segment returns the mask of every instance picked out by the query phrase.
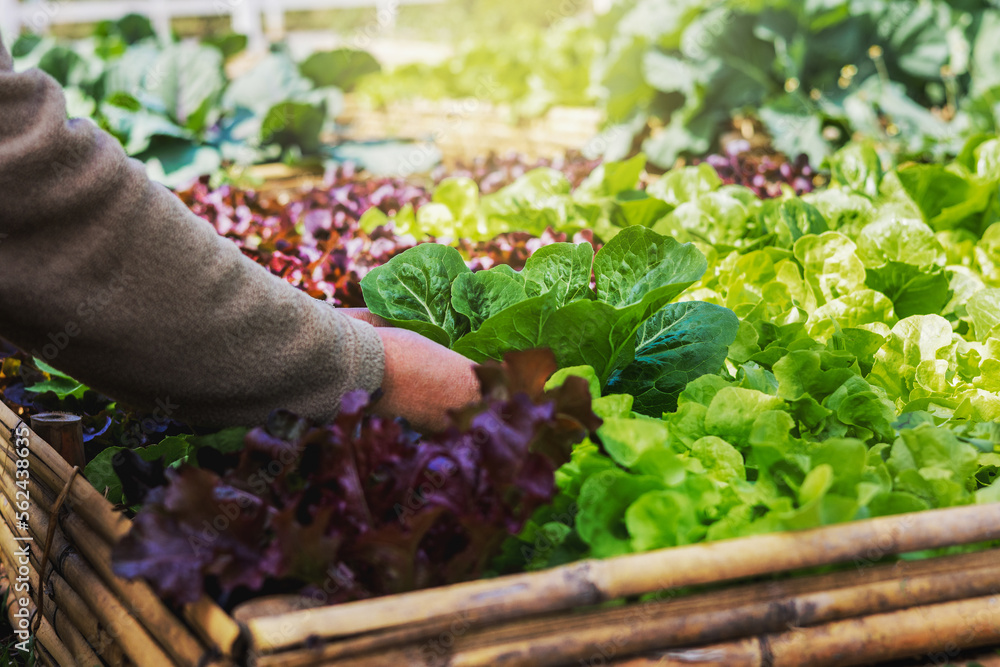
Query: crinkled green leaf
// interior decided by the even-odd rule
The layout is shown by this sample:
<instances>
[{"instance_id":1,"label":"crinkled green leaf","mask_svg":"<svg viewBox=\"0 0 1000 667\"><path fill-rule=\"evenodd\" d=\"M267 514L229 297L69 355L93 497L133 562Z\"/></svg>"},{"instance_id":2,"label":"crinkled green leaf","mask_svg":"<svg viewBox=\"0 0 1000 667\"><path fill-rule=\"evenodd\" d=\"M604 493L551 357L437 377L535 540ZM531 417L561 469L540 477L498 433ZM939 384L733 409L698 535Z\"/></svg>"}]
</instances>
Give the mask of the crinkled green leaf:
<instances>
[{"instance_id":1,"label":"crinkled green leaf","mask_svg":"<svg viewBox=\"0 0 1000 667\"><path fill-rule=\"evenodd\" d=\"M511 306L527 299L524 276L505 265L500 265L487 271L463 273L457 277L452 285L452 306L455 311L467 317L471 325L472 332L478 330L485 320Z\"/></svg>"},{"instance_id":2,"label":"crinkled green leaf","mask_svg":"<svg viewBox=\"0 0 1000 667\"><path fill-rule=\"evenodd\" d=\"M362 281L362 289L369 309L396 325L416 331L444 345L449 345L468 331L468 319L452 307L452 284L460 275L471 273L455 248L434 244L421 244L394 258L384 265L369 272Z\"/></svg>"},{"instance_id":3,"label":"crinkled green leaf","mask_svg":"<svg viewBox=\"0 0 1000 667\"><path fill-rule=\"evenodd\" d=\"M829 161L833 178L839 183L858 193L874 198L878 193L880 184L884 173L879 156L871 145L859 143L850 143L830 157Z\"/></svg>"},{"instance_id":4,"label":"crinkled green leaf","mask_svg":"<svg viewBox=\"0 0 1000 667\"><path fill-rule=\"evenodd\" d=\"M594 260L593 247L588 243L577 244L560 243L541 247L529 257L522 272L526 294L530 296L536 296L552 291L556 292L557 300L560 305L591 295L590 289L591 271Z\"/></svg>"},{"instance_id":5,"label":"crinkled green leaf","mask_svg":"<svg viewBox=\"0 0 1000 667\"><path fill-rule=\"evenodd\" d=\"M723 184L715 170L708 164L699 165L672 170L648 187L647 191L650 195L674 206L678 206L683 203L696 201L703 194L717 190Z\"/></svg>"}]
</instances>

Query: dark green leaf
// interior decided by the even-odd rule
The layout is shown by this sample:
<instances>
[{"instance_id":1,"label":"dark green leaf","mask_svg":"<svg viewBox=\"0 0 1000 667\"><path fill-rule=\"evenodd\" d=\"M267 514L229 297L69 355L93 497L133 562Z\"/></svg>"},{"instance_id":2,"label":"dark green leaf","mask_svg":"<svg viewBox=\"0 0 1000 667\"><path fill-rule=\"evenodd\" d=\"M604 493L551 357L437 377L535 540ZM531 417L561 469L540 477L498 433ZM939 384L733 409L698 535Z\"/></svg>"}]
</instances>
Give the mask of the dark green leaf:
<instances>
[{"instance_id":1,"label":"dark green leaf","mask_svg":"<svg viewBox=\"0 0 1000 667\"><path fill-rule=\"evenodd\" d=\"M881 292L892 300L895 313L900 319L915 315L941 313L952 297L952 292L949 288L949 273L941 269L923 270L916 266L900 262L891 261L881 267L866 269L866 286Z\"/></svg>"},{"instance_id":2,"label":"dark green leaf","mask_svg":"<svg viewBox=\"0 0 1000 667\"><path fill-rule=\"evenodd\" d=\"M676 409L678 395L690 381L704 374L717 372L725 361L729 345L735 340L739 324L738 318L729 309L701 302L684 302L666 305L641 326L636 341L635 361L611 376L608 382L608 392L632 394L635 398L633 409L647 415L658 416Z\"/></svg>"}]
</instances>

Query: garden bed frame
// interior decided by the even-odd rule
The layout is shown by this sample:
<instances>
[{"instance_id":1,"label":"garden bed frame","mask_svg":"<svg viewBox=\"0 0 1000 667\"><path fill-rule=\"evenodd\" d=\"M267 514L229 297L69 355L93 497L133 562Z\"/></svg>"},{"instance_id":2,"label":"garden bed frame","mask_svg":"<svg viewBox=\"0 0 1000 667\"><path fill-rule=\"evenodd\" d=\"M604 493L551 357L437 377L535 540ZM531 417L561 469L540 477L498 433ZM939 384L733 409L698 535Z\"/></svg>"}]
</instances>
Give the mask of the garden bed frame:
<instances>
[{"instance_id":1,"label":"garden bed frame","mask_svg":"<svg viewBox=\"0 0 1000 667\"><path fill-rule=\"evenodd\" d=\"M19 575L30 582L29 594L11 592L8 613L13 622L22 605L30 616L40 660L49 665L163 666L256 665L263 667L321 665L624 665L860 665L916 657L919 664L974 664L1000 666L996 651L969 656L967 649L1000 644L1000 552L998 548L925 559L879 563L884 556L1000 540L1000 504L962 507L878 518L793 533L771 534L576 563L547 570L344 604L294 610L297 597L251 603L234 618L206 597L174 614L144 582L125 582L110 571L111 545L129 530L130 522L29 428L28 526L20 526L12 502L25 502L15 482L17 430L24 434L25 422L0 402L0 444L3 472L0 476L0 556L13 588ZM804 571L845 563L853 567L828 573L759 580L766 575ZM18 570L18 550L28 545L31 566Z\"/></svg>"}]
</instances>

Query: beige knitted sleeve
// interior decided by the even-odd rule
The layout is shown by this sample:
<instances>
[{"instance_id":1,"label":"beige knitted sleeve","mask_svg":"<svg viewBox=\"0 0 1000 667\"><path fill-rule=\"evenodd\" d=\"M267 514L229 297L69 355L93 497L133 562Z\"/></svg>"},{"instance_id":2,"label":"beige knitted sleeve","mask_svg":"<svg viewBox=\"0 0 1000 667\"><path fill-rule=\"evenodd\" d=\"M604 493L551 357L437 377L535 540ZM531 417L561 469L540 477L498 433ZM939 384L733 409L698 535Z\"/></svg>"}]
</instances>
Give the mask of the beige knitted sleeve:
<instances>
[{"instance_id":1,"label":"beige knitted sleeve","mask_svg":"<svg viewBox=\"0 0 1000 667\"><path fill-rule=\"evenodd\" d=\"M383 383L384 351L376 330L297 290L245 257L231 241L217 235L211 225L191 213L174 194L147 179L142 163L129 159L116 140L87 120L67 120L63 94L55 80L36 70L14 74L9 55L0 43L0 336L83 382L119 400L143 407L168 406L172 417L198 425L215 426L261 423L274 408L286 408L317 420L334 417L343 393L360 388L373 391Z\"/></svg>"}]
</instances>

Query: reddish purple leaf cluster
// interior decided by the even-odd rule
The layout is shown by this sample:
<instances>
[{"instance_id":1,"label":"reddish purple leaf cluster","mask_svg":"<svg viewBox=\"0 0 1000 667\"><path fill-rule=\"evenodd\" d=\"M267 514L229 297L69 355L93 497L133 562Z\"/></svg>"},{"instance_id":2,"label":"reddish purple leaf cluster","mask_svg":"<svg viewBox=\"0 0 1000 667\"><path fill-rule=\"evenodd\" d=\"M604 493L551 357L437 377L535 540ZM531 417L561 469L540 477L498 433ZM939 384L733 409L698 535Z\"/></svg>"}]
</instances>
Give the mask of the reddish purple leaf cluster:
<instances>
[{"instance_id":1,"label":"reddish purple leaf cluster","mask_svg":"<svg viewBox=\"0 0 1000 667\"><path fill-rule=\"evenodd\" d=\"M329 173L323 186L303 191L290 200L225 185L213 190L205 177L178 195L192 211L212 224L220 234L234 241L247 256L313 297L330 301L340 307L364 307L359 281L370 271L413 245L414 239L381 227L369 235L357 227L360 217L372 206L391 216L408 203L418 209L430 200L429 190L400 179L371 177L346 166ZM473 178L488 192L497 190L538 165L563 169L576 186L598 163L575 154L558 160L526 161L522 156L512 155L502 158L494 156L473 162L453 173ZM461 249L469 254L473 270L507 263L520 270L529 255L541 245L567 240L564 234L547 233L541 238L525 233L511 233L486 242L461 241Z\"/></svg>"},{"instance_id":2,"label":"reddish purple leaf cluster","mask_svg":"<svg viewBox=\"0 0 1000 667\"><path fill-rule=\"evenodd\" d=\"M449 177L464 177L472 179L479 185L482 194L491 194L511 183L533 169L541 167L550 167L562 172L576 189L602 161L598 159L589 159L577 151L568 151L565 155L552 158L528 159L524 155L513 152L502 155L494 153L465 162L461 162L450 168L439 166L433 173L435 184Z\"/></svg>"},{"instance_id":3,"label":"reddish purple leaf cluster","mask_svg":"<svg viewBox=\"0 0 1000 667\"><path fill-rule=\"evenodd\" d=\"M211 223L219 233L233 240L247 256L314 297L332 301L337 306L359 307L364 305L358 283L367 272L413 245L413 240L396 236L385 230L369 235L360 230L357 223L363 213L373 206L391 215L407 204L418 207L430 200L427 190L400 179L372 178L358 174L350 167L342 167L329 174L323 186L307 190L290 201L226 185L213 190L204 178L179 195L191 210Z\"/></svg>"},{"instance_id":4,"label":"reddish purple leaf cluster","mask_svg":"<svg viewBox=\"0 0 1000 667\"><path fill-rule=\"evenodd\" d=\"M541 247L555 243L571 241L575 243L589 242L598 250L602 245L595 238L592 230L583 230L571 236L564 232L558 232L549 227L539 236L524 232L514 232L501 234L488 241L474 242L464 239L458 241L457 246L463 254L469 258L468 265L473 271L486 270L500 264L508 265L518 271L523 269L528 258Z\"/></svg>"},{"instance_id":5,"label":"reddish purple leaf cluster","mask_svg":"<svg viewBox=\"0 0 1000 667\"><path fill-rule=\"evenodd\" d=\"M743 185L750 188L762 199L778 197L782 194L781 186L786 183L799 195L813 191L816 173L805 155L800 155L794 160L790 160L781 154L769 149L752 149L748 141L736 141L729 144L724 155L711 155L703 160L716 169L724 183Z\"/></svg>"},{"instance_id":6,"label":"reddish purple leaf cluster","mask_svg":"<svg viewBox=\"0 0 1000 667\"><path fill-rule=\"evenodd\" d=\"M345 397L339 418L326 426L313 426L286 413L275 413L267 426L250 432L241 453L227 456L206 448L201 469L187 464L163 471L165 484L148 483L158 476L135 457L125 457L115 470L143 506L129 534L113 549L114 572L127 578L145 577L164 598L191 603L207 590L227 594L241 589L321 592L329 603L395 593L476 578L507 535L518 532L534 509L550 501L555 492L554 470L567 460L573 444L601 426L593 411L587 381L573 377L556 390L544 391L545 380L556 368L548 350L511 354L505 363L478 368L484 401L451 415L452 425L443 433L421 438L398 422L368 415L369 397L360 391Z\"/></svg>"}]
</instances>

